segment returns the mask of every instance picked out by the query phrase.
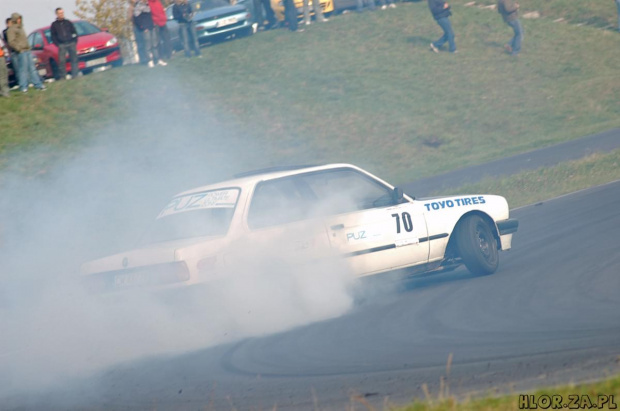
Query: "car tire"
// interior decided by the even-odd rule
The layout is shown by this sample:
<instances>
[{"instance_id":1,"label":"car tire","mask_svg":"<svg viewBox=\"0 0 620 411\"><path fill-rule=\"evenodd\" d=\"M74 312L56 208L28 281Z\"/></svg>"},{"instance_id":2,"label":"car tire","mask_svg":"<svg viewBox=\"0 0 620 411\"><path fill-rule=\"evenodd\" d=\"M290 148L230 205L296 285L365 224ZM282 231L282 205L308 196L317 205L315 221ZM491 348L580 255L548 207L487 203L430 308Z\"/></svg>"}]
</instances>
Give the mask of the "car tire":
<instances>
[{"instance_id":1,"label":"car tire","mask_svg":"<svg viewBox=\"0 0 620 411\"><path fill-rule=\"evenodd\" d=\"M496 241L492 229L487 222L481 217L477 215L472 215L465 218L459 225L456 234L457 243L460 256L464 264L472 274L479 275L489 275L493 273L497 270L499 263L499 255Z\"/></svg>"}]
</instances>

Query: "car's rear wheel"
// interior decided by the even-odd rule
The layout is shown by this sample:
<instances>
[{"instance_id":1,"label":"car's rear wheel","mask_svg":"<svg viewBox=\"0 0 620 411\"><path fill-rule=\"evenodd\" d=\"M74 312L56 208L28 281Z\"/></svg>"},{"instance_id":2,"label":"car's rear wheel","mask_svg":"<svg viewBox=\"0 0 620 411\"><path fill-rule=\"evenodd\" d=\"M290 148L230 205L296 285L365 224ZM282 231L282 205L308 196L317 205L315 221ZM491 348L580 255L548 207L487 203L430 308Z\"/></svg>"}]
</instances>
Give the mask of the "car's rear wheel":
<instances>
[{"instance_id":1,"label":"car's rear wheel","mask_svg":"<svg viewBox=\"0 0 620 411\"><path fill-rule=\"evenodd\" d=\"M472 215L465 218L459 225L456 233L458 249L463 262L470 272L477 275L488 275L493 273L497 270L499 263L499 255L497 246L497 242L489 225L483 218L477 215Z\"/></svg>"}]
</instances>

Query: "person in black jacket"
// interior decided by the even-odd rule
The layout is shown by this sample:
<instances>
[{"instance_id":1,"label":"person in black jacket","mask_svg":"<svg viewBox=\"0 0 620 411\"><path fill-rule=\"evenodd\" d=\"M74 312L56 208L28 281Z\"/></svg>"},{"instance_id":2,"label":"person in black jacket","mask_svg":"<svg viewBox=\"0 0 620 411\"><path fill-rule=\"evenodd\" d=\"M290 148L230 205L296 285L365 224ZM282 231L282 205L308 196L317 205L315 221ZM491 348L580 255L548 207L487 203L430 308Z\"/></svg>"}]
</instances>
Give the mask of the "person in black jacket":
<instances>
[{"instance_id":1,"label":"person in black jacket","mask_svg":"<svg viewBox=\"0 0 620 411\"><path fill-rule=\"evenodd\" d=\"M191 57L191 53L194 52L197 57L201 55L194 21L193 20L193 13L192 6L185 0L176 0L173 6L173 18L178 22L180 35L183 43L186 57Z\"/></svg>"},{"instance_id":2,"label":"person in black jacket","mask_svg":"<svg viewBox=\"0 0 620 411\"><path fill-rule=\"evenodd\" d=\"M71 21L65 19L64 10L60 7L55 10L57 18L51 25L51 33L52 41L58 48L58 74L58 79L63 80L66 78L66 55L69 54L71 69L71 78L76 78L79 73L79 69L77 51L77 44L78 36L75 27Z\"/></svg>"},{"instance_id":3,"label":"person in black jacket","mask_svg":"<svg viewBox=\"0 0 620 411\"><path fill-rule=\"evenodd\" d=\"M436 41L430 44L430 48L433 52L438 53L440 48L447 42L449 43L449 51L453 53L457 52L454 39L454 32L449 17L451 16L451 12L449 4L443 0L428 0L428 4L431 12L436 21L443 31L444 32L442 37Z\"/></svg>"}]
</instances>

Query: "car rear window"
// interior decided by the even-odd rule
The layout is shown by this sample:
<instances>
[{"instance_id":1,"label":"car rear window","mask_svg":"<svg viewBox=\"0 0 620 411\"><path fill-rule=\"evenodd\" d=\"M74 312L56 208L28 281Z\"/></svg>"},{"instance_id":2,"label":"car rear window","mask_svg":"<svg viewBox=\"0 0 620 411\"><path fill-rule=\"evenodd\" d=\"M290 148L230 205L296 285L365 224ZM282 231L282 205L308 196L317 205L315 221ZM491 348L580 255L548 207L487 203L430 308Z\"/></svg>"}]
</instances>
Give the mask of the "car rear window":
<instances>
[{"instance_id":1,"label":"car rear window","mask_svg":"<svg viewBox=\"0 0 620 411\"><path fill-rule=\"evenodd\" d=\"M154 223L143 237L141 243L146 244L198 237L215 236L221 236L227 234L236 206L240 192L239 188L207 191L176 197L161 211Z\"/></svg>"}]
</instances>

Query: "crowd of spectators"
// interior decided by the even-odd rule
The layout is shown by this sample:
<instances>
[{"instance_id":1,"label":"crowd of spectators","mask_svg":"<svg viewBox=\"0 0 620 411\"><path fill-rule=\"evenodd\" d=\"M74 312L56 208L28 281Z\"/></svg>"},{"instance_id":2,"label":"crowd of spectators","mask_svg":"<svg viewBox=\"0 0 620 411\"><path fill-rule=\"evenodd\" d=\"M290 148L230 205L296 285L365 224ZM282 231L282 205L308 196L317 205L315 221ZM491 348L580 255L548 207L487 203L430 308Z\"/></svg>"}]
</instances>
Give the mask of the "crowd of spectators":
<instances>
[{"instance_id":1,"label":"crowd of spectators","mask_svg":"<svg viewBox=\"0 0 620 411\"><path fill-rule=\"evenodd\" d=\"M128 18L132 23L140 63L152 67L156 65L165 66L172 55L172 48L165 10L160 0L129 0ZM46 88L36 69L23 23L23 17L18 13L13 13L6 21L6 27L1 34L5 47L0 48L0 96L9 97L7 58L10 56L13 69L16 74L19 89L24 93L28 92L29 83L34 85L35 89L42 90ZM77 33L73 23L65 18L63 8L55 9L56 19L51 25L51 35L53 43L59 47L59 60L60 80L78 77ZM201 56L192 7L187 0L175 0L172 10L173 18L179 23L179 33L186 57ZM430 50L437 54L444 44L448 42L448 49L452 54L457 52L454 32L450 19L452 12L449 4L444 0L427 0L432 15L444 33L441 37L430 44ZM518 18L519 5L516 0L497 0L497 9L506 24L512 28L515 36L504 46L509 55L516 56L520 53L523 36L523 28ZM252 0L259 30L266 30L278 27L278 23L270 0ZM285 25L292 31L304 31L299 26L297 11L293 0L283 0L285 11ZM357 12L365 10L375 11L376 7L375 0L357 0ZM309 0L303 0L303 25L311 25ZM322 8L313 6L316 22L327 22L328 20L323 14ZM381 9L395 8L394 0L380 0ZM66 74L66 60L68 54L70 60L71 74ZM620 31L620 0L615 0L618 10L618 28ZM319 0L314 0L313 3L319 4Z\"/></svg>"}]
</instances>

